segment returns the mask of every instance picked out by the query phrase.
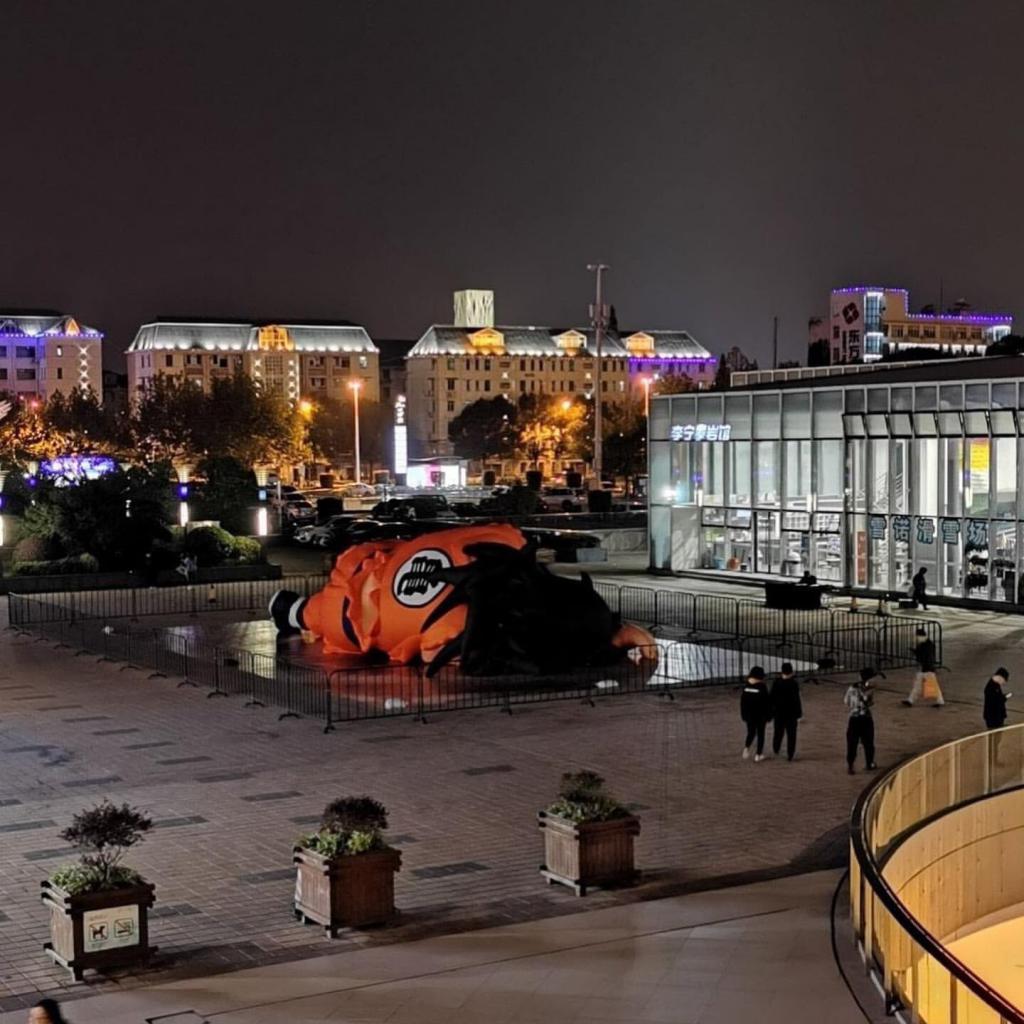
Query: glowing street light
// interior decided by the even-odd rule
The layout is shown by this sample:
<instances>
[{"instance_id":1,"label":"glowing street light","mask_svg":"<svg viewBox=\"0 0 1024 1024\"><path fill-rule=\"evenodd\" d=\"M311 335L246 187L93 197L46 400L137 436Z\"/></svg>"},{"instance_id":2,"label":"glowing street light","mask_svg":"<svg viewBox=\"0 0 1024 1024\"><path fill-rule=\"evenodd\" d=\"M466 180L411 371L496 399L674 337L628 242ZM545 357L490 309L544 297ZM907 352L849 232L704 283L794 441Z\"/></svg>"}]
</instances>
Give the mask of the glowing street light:
<instances>
[{"instance_id":1,"label":"glowing street light","mask_svg":"<svg viewBox=\"0 0 1024 1024\"><path fill-rule=\"evenodd\" d=\"M640 379L644 390L644 413L645 419L649 420L650 412L650 395L653 382L653 378L649 376L644 376Z\"/></svg>"},{"instance_id":2,"label":"glowing street light","mask_svg":"<svg viewBox=\"0 0 1024 1024\"><path fill-rule=\"evenodd\" d=\"M349 382L349 387L353 390L354 413L354 448L355 464L354 468L355 482L360 484L361 480L359 403L359 396L363 381L359 379L354 379Z\"/></svg>"}]
</instances>

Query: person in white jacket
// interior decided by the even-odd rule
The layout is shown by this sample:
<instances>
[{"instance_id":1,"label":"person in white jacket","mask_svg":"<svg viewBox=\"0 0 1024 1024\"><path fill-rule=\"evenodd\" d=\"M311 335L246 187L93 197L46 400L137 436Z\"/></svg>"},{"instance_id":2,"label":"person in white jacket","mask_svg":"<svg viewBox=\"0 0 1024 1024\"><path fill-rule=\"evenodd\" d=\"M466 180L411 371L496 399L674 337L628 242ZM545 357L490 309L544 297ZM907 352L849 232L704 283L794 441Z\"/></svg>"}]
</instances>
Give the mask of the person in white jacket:
<instances>
[{"instance_id":1,"label":"person in white jacket","mask_svg":"<svg viewBox=\"0 0 1024 1024\"><path fill-rule=\"evenodd\" d=\"M873 668L862 668L858 680L847 689L844 701L849 710L849 716L846 736L848 773L853 775L858 746L863 746L866 770L872 770L876 767L875 762L874 727L871 709L873 702L873 689L870 682L877 674Z\"/></svg>"}]
</instances>

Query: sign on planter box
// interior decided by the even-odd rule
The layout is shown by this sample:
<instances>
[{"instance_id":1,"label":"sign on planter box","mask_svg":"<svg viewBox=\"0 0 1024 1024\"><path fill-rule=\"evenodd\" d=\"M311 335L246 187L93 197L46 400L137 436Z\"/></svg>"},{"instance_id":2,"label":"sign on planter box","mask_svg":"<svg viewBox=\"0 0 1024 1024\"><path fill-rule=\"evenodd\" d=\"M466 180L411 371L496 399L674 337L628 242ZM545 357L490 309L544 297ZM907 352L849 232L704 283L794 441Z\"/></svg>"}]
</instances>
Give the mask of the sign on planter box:
<instances>
[{"instance_id":1,"label":"sign on planter box","mask_svg":"<svg viewBox=\"0 0 1024 1024\"><path fill-rule=\"evenodd\" d=\"M135 945L139 943L139 905L129 905L84 912L83 918L83 935L84 951L88 953L119 947Z\"/></svg>"}]
</instances>

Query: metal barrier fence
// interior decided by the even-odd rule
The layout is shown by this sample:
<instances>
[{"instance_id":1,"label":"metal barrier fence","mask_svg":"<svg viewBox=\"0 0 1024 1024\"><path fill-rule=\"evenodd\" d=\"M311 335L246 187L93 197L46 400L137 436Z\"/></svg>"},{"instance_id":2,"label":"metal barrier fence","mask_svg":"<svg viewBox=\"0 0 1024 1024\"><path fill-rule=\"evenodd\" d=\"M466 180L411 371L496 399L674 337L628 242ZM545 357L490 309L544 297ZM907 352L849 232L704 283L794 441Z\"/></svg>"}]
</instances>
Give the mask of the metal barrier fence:
<instances>
[{"instance_id":1,"label":"metal barrier fence","mask_svg":"<svg viewBox=\"0 0 1024 1024\"><path fill-rule=\"evenodd\" d=\"M109 589L60 593L9 595L9 623L14 627L54 621L138 619L147 616L194 616L203 611L265 611L273 594L285 588L307 596L322 588L328 579L326 574L288 576L276 579L190 584L166 587Z\"/></svg>"},{"instance_id":2,"label":"metal barrier fence","mask_svg":"<svg viewBox=\"0 0 1024 1024\"><path fill-rule=\"evenodd\" d=\"M623 619L660 631L676 631L691 636L722 636L750 643L755 639L774 641L779 649L803 650L811 660L839 655L882 667L913 664L916 629L922 628L935 645L938 662L942 663L943 649L942 626L937 620L914 616L880 616L870 613L831 608L801 610L773 608L756 601L715 594L699 594L594 581L596 590Z\"/></svg>"}]
</instances>

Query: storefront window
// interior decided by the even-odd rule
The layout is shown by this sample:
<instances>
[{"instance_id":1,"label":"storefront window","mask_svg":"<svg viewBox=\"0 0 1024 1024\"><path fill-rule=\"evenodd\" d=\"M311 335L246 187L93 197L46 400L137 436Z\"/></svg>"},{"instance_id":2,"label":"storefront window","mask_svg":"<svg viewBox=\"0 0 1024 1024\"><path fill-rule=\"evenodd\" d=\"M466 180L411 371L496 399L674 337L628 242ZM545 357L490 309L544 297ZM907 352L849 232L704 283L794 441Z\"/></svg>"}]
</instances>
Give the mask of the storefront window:
<instances>
[{"instance_id":1,"label":"storefront window","mask_svg":"<svg viewBox=\"0 0 1024 1024\"><path fill-rule=\"evenodd\" d=\"M811 468L811 441L785 441L785 507L790 508L805 509L809 508L809 497L812 493Z\"/></svg>"},{"instance_id":2,"label":"storefront window","mask_svg":"<svg viewBox=\"0 0 1024 1024\"><path fill-rule=\"evenodd\" d=\"M670 450L673 443L666 441L652 441L650 457L650 492L652 504L668 504L674 499L674 488L671 483L670 462Z\"/></svg>"},{"instance_id":3,"label":"storefront window","mask_svg":"<svg viewBox=\"0 0 1024 1024\"><path fill-rule=\"evenodd\" d=\"M869 511L879 513L887 513L889 509L889 440L872 440L868 442L870 455L869 460L870 484Z\"/></svg>"},{"instance_id":4,"label":"storefront window","mask_svg":"<svg viewBox=\"0 0 1024 1024\"><path fill-rule=\"evenodd\" d=\"M883 515L870 515L868 519L869 543L870 586L872 589L889 590L889 528L888 517Z\"/></svg>"},{"instance_id":5,"label":"storefront window","mask_svg":"<svg viewBox=\"0 0 1024 1024\"><path fill-rule=\"evenodd\" d=\"M816 453L816 481L814 487L817 509L822 510L843 510L844 474L844 461L843 442L836 440L813 441Z\"/></svg>"},{"instance_id":6,"label":"storefront window","mask_svg":"<svg viewBox=\"0 0 1024 1024\"><path fill-rule=\"evenodd\" d=\"M674 505L693 504L695 500L692 476L694 471L692 455L696 446L680 443L676 443L671 445L671 474L669 486L671 491L671 500Z\"/></svg>"},{"instance_id":7,"label":"storefront window","mask_svg":"<svg viewBox=\"0 0 1024 1024\"><path fill-rule=\"evenodd\" d=\"M782 533L782 574L789 576L799 578L805 570L810 570L810 534L806 532L795 532L787 531Z\"/></svg>"},{"instance_id":8,"label":"storefront window","mask_svg":"<svg viewBox=\"0 0 1024 1024\"><path fill-rule=\"evenodd\" d=\"M987 438L972 438L967 440L967 471L965 481L964 500L965 514L971 516L987 516L989 510L990 442Z\"/></svg>"},{"instance_id":9,"label":"storefront window","mask_svg":"<svg viewBox=\"0 0 1024 1024\"><path fill-rule=\"evenodd\" d=\"M669 438L671 401L667 398L658 399L652 397L650 419L650 434L652 439L664 440Z\"/></svg>"},{"instance_id":10,"label":"storefront window","mask_svg":"<svg viewBox=\"0 0 1024 1024\"><path fill-rule=\"evenodd\" d=\"M729 444L729 488L728 505L750 506L751 464L751 442L741 441Z\"/></svg>"},{"instance_id":11,"label":"storefront window","mask_svg":"<svg viewBox=\"0 0 1024 1024\"><path fill-rule=\"evenodd\" d=\"M754 480L755 504L762 507L777 507L779 503L779 441L759 441L755 443L754 460Z\"/></svg>"},{"instance_id":12,"label":"storefront window","mask_svg":"<svg viewBox=\"0 0 1024 1024\"><path fill-rule=\"evenodd\" d=\"M701 445L703 449L703 468L702 472L704 492L704 503L712 505L723 505L725 490L725 444L721 442L706 442Z\"/></svg>"},{"instance_id":13,"label":"storefront window","mask_svg":"<svg viewBox=\"0 0 1024 1024\"><path fill-rule=\"evenodd\" d=\"M942 500L940 508L940 515L958 517L963 514L962 493L963 471L963 441L958 438L946 438L941 440L942 460L940 468L941 474Z\"/></svg>"},{"instance_id":14,"label":"storefront window","mask_svg":"<svg viewBox=\"0 0 1024 1024\"><path fill-rule=\"evenodd\" d=\"M968 518L964 525L964 556L966 573L964 587L964 596L976 599L987 599L989 588L989 560L988 521Z\"/></svg>"},{"instance_id":15,"label":"storefront window","mask_svg":"<svg viewBox=\"0 0 1024 1024\"><path fill-rule=\"evenodd\" d=\"M723 527L703 527L702 564L704 568L723 570L727 568L726 539L726 533Z\"/></svg>"},{"instance_id":16,"label":"storefront window","mask_svg":"<svg viewBox=\"0 0 1024 1024\"><path fill-rule=\"evenodd\" d=\"M783 438L809 438L811 433L810 410L810 395L806 392L785 392L783 396L782 433Z\"/></svg>"},{"instance_id":17,"label":"storefront window","mask_svg":"<svg viewBox=\"0 0 1024 1024\"><path fill-rule=\"evenodd\" d=\"M756 513L757 532L756 537L756 571L762 573L781 574L781 559L779 517L779 512L760 511Z\"/></svg>"},{"instance_id":18,"label":"storefront window","mask_svg":"<svg viewBox=\"0 0 1024 1024\"><path fill-rule=\"evenodd\" d=\"M751 435L751 408L749 395L735 395L725 394L725 421L731 428L731 439L736 440L742 440L749 439Z\"/></svg>"},{"instance_id":19,"label":"storefront window","mask_svg":"<svg viewBox=\"0 0 1024 1024\"><path fill-rule=\"evenodd\" d=\"M939 473L938 460L938 440L934 438L919 438L912 443L914 452L913 469L913 511L920 516L934 516L938 514Z\"/></svg>"},{"instance_id":20,"label":"storefront window","mask_svg":"<svg viewBox=\"0 0 1024 1024\"><path fill-rule=\"evenodd\" d=\"M961 531L962 520L954 519L940 518L937 539L937 553L939 560L939 592L945 596L960 597L963 593L963 565Z\"/></svg>"},{"instance_id":21,"label":"storefront window","mask_svg":"<svg viewBox=\"0 0 1024 1024\"><path fill-rule=\"evenodd\" d=\"M909 509L909 495L910 469L908 463L910 442L906 440L893 439L891 443L891 453L892 477L891 483L892 501L892 510L896 513L906 513Z\"/></svg>"},{"instance_id":22,"label":"storefront window","mask_svg":"<svg viewBox=\"0 0 1024 1024\"><path fill-rule=\"evenodd\" d=\"M753 401L754 437L762 439L777 439L781 437L779 394L754 394Z\"/></svg>"},{"instance_id":23,"label":"storefront window","mask_svg":"<svg viewBox=\"0 0 1024 1024\"><path fill-rule=\"evenodd\" d=\"M842 391L824 391L813 393L813 428L814 436L818 438L841 438L843 434L842 413Z\"/></svg>"},{"instance_id":24,"label":"storefront window","mask_svg":"<svg viewBox=\"0 0 1024 1024\"><path fill-rule=\"evenodd\" d=\"M994 515L1003 518L1014 518L1016 513L1017 469L1017 443L1016 438L995 438L992 442L994 449L995 487L995 500Z\"/></svg>"},{"instance_id":25,"label":"storefront window","mask_svg":"<svg viewBox=\"0 0 1024 1024\"><path fill-rule=\"evenodd\" d=\"M866 442L861 440L848 441L851 466L851 483L853 502L853 510L862 512L867 510L867 460Z\"/></svg>"},{"instance_id":26,"label":"storefront window","mask_svg":"<svg viewBox=\"0 0 1024 1024\"><path fill-rule=\"evenodd\" d=\"M740 571L747 572L751 571L753 546L751 529L747 528L734 528L727 531L729 554L727 562L727 568Z\"/></svg>"},{"instance_id":27,"label":"storefront window","mask_svg":"<svg viewBox=\"0 0 1024 1024\"><path fill-rule=\"evenodd\" d=\"M812 572L822 581L842 581L842 565L841 536L838 532L832 533L814 532L812 536L813 562Z\"/></svg>"},{"instance_id":28,"label":"storefront window","mask_svg":"<svg viewBox=\"0 0 1024 1024\"><path fill-rule=\"evenodd\" d=\"M993 579L992 600L1018 603L1017 562L1017 523L993 523L991 529L991 566Z\"/></svg>"}]
</instances>

